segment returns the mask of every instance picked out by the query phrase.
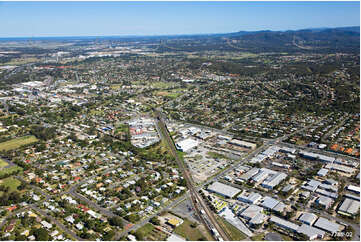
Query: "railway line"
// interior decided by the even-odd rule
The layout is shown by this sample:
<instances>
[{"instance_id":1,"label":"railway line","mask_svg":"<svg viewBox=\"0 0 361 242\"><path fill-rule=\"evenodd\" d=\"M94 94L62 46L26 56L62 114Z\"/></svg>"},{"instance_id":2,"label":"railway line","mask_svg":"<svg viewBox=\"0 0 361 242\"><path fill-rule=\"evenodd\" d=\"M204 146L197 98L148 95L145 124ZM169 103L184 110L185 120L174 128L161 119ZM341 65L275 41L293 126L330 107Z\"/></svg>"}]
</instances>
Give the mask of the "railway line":
<instances>
[{"instance_id":1,"label":"railway line","mask_svg":"<svg viewBox=\"0 0 361 242\"><path fill-rule=\"evenodd\" d=\"M182 161L180 160L175 148L173 141L170 136L166 126L163 120L162 115L159 111L155 110L155 116L157 119L157 125L161 135L166 142L170 149L170 151L174 157L182 173L184 178L187 182L187 186L190 192L190 195L193 206L197 215L205 226L208 229L215 239L222 241L225 240L230 240L230 236L224 230L220 224L219 224L214 215L197 191L192 177Z\"/></svg>"}]
</instances>

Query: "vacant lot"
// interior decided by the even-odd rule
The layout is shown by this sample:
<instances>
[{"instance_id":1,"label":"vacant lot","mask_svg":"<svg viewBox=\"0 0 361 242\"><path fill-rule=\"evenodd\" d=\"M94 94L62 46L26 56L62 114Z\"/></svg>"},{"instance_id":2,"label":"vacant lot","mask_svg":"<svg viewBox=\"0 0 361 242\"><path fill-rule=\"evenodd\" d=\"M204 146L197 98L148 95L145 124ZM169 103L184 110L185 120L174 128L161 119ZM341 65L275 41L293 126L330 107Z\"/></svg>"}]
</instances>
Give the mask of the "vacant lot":
<instances>
[{"instance_id":1,"label":"vacant lot","mask_svg":"<svg viewBox=\"0 0 361 242\"><path fill-rule=\"evenodd\" d=\"M36 142L39 140L34 136L26 136L17 138L4 142L0 143L0 151L3 150L7 151L9 150L16 149L24 145L25 145Z\"/></svg>"},{"instance_id":2,"label":"vacant lot","mask_svg":"<svg viewBox=\"0 0 361 242\"><path fill-rule=\"evenodd\" d=\"M206 240L205 236L202 234L198 228L198 226L194 228L194 227L190 226L192 225L192 222L187 219L184 219L184 222L175 229L174 232L187 239L188 240L194 241L198 241L202 238L204 240Z\"/></svg>"}]
</instances>

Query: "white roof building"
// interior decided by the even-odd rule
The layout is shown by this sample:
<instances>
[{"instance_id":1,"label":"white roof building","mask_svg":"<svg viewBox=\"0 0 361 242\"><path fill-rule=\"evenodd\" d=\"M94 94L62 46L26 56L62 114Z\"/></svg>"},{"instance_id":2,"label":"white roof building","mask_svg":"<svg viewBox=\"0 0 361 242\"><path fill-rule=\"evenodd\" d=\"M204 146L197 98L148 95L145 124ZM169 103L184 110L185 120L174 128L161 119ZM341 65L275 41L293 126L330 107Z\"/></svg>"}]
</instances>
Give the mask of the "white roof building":
<instances>
[{"instance_id":1,"label":"white roof building","mask_svg":"<svg viewBox=\"0 0 361 242\"><path fill-rule=\"evenodd\" d=\"M304 213L300 216L299 221L300 221L305 224L310 225L310 226L317 220L318 216L312 213L308 213L306 212Z\"/></svg>"},{"instance_id":2,"label":"white roof building","mask_svg":"<svg viewBox=\"0 0 361 242\"><path fill-rule=\"evenodd\" d=\"M324 218L320 217L313 226L317 228L321 229L332 234L332 233L336 232L341 231L342 227L342 226L334 222L328 220Z\"/></svg>"},{"instance_id":3,"label":"white roof building","mask_svg":"<svg viewBox=\"0 0 361 242\"><path fill-rule=\"evenodd\" d=\"M298 233L306 235L309 239L309 240L322 239L324 237L325 233L325 232L321 230L306 224L302 224L297 231Z\"/></svg>"},{"instance_id":4,"label":"white roof building","mask_svg":"<svg viewBox=\"0 0 361 242\"><path fill-rule=\"evenodd\" d=\"M228 198L232 198L241 191L241 190L228 185L226 185L222 183L218 182L215 182L209 186L207 190L211 191Z\"/></svg>"},{"instance_id":5,"label":"white roof building","mask_svg":"<svg viewBox=\"0 0 361 242\"><path fill-rule=\"evenodd\" d=\"M360 208L360 203L361 202L346 198L342 203L338 210L338 213L343 214L348 216L352 216L357 214Z\"/></svg>"},{"instance_id":6,"label":"white roof building","mask_svg":"<svg viewBox=\"0 0 361 242\"><path fill-rule=\"evenodd\" d=\"M184 152L187 152L193 148L197 146L198 146L199 142L198 141L191 138L189 138L184 140L183 140L177 143L176 144L177 149Z\"/></svg>"}]
</instances>

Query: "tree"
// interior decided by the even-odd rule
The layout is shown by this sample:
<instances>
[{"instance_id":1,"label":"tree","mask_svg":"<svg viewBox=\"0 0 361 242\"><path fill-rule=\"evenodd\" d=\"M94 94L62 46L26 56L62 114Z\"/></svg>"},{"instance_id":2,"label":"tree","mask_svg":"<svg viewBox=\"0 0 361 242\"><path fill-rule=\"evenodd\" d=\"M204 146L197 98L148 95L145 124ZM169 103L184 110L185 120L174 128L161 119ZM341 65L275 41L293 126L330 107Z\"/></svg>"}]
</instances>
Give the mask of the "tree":
<instances>
[{"instance_id":1,"label":"tree","mask_svg":"<svg viewBox=\"0 0 361 242\"><path fill-rule=\"evenodd\" d=\"M150 219L150 222L154 224L155 225L160 225L160 220L156 217L154 217Z\"/></svg>"},{"instance_id":2,"label":"tree","mask_svg":"<svg viewBox=\"0 0 361 242\"><path fill-rule=\"evenodd\" d=\"M122 219L121 218L117 216L114 216L110 218L109 221L110 225L115 226L122 227L123 225Z\"/></svg>"},{"instance_id":3,"label":"tree","mask_svg":"<svg viewBox=\"0 0 361 242\"><path fill-rule=\"evenodd\" d=\"M48 241L49 239L49 235L47 231L43 228L39 228L34 230L33 229L32 233L36 238L36 240L41 241Z\"/></svg>"}]
</instances>

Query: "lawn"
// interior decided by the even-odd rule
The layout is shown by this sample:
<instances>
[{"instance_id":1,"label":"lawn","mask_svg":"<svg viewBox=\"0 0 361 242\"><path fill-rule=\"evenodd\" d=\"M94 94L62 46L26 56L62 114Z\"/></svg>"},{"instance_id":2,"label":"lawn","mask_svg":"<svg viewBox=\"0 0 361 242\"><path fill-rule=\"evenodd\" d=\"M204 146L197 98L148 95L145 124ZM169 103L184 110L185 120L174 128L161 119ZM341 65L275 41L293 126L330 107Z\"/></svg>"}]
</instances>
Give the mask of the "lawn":
<instances>
[{"instance_id":1,"label":"lawn","mask_svg":"<svg viewBox=\"0 0 361 242\"><path fill-rule=\"evenodd\" d=\"M155 92L155 95L160 96L162 96L172 98L176 98L181 95L183 94L179 92L170 92L166 91L162 91L160 92Z\"/></svg>"},{"instance_id":2,"label":"lawn","mask_svg":"<svg viewBox=\"0 0 361 242\"><path fill-rule=\"evenodd\" d=\"M11 192L16 191L18 186L20 186L21 182L18 180L14 178L10 177L7 178L2 180L0 180L0 184L6 187L9 187L9 192Z\"/></svg>"},{"instance_id":3,"label":"lawn","mask_svg":"<svg viewBox=\"0 0 361 242\"><path fill-rule=\"evenodd\" d=\"M191 227L192 222L187 219L184 219L184 222L175 229L174 232L179 235L188 240L193 241L197 241L201 239L201 238L205 238L205 237L196 226L196 228Z\"/></svg>"},{"instance_id":4,"label":"lawn","mask_svg":"<svg viewBox=\"0 0 361 242\"><path fill-rule=\"evenodd\" d=\"M2 176L6 174L11 174L16 172L17 170L22 171L23 169L21 167L17 166L11 166L13 167L2 169L0 171L0 176Z\"/></svg>"},{"instance_id":5,"label":"lawn","mask_svg":"<svg viewBox=\"0 0 361 242\"><path fill-rule=\"evenodd\" d=\"M17 138L4 142L0 143L0 150L4 150L6 151L19 148L20 147L24 145L30 144L38 141L38 139L34 136L26 136Z\"/></svg>"},{"instance_id":6,"label":"lawn","mask_svg":"<svg viewBox=\"0 0 361 242\"><path fill-rule=\"evenodd\" d=\"M8 165L8 163L1 159L0 160L0 168L4 167Z\"/></svg>"},{"instance_id":7,"label":"lawn","mask_svg":"<svg viewBox=\"0 0 361 242\"><path fill-rule=\"evenodd\" d=\"M247 238L247 236L245 235L239 230L231 224L229 223L224 219L220 217L218 217L218 221L221 221L222 225L222 226L230 237L231 241L237 241L242 240Z\"/></svg>"},{"instance_id":8,"label":"lawn","mask_svg":"<svg viewBox=\"0 0 361 242\"><path fill-rule=\"evenodd\" d=\"M265 234L263 233L259 234L258 234L252 237L251 236L251 240L256 241L260 241L264 240L264 238Z\"/></svg>"}]
</instances>

